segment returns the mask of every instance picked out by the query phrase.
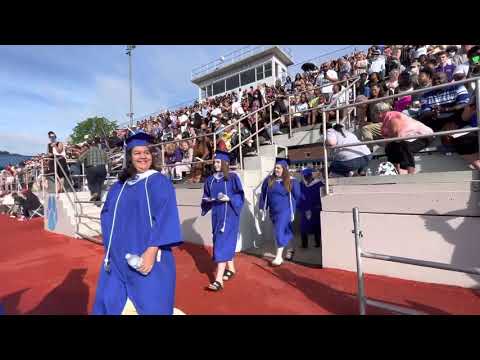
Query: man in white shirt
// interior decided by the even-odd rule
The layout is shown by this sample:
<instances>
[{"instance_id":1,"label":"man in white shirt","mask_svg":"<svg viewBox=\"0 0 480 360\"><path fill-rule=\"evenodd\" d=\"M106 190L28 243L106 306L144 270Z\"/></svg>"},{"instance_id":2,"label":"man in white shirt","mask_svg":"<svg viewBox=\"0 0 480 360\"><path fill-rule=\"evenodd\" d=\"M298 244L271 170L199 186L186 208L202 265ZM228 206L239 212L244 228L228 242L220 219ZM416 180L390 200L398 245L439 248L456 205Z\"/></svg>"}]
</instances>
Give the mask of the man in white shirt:
<instances>
[{"instance_id":1,"label":"man in white shirt","mask_svg":"<svg viewBox=\"0 0 480 360\"><path fill-rule=\"evenodd\" d=\"M232 105L231 110L232 108L232 113L236 116L240 117L244 115L245 113L241 104L241 101L238 96L235 96Z\"/></svg>"},{"instance_id":2,"label":"man in white shirt","mask_svg":"<svg viewBox=\"0 0 480 360\"><path fill-rule=\"evenodd\" d=\"M380 51L378 50L374 50L372 54L373 54L373 56L370 62L370 64L368 72L370 74L374 72L376 72L380 74L382 78L385 76L385 59L384 57L380 55Z\"/></svg>"},{"instance_id":3,"label":"man in white shirt","mask_svg":"<svg viewBox=\"0 0 480 360\"><path fill-rule=\"evenodd\" d=\"M332 69L330 63L327 63L322 66L321 72L317 79L317 85L323 86L323 85L332 83L338 81L338 75L336 71ZM331 86L325 86L321 88L322 95L323 94L329 94L333 93L333 86L329 85Z\"/></svg>"}]
</instances>

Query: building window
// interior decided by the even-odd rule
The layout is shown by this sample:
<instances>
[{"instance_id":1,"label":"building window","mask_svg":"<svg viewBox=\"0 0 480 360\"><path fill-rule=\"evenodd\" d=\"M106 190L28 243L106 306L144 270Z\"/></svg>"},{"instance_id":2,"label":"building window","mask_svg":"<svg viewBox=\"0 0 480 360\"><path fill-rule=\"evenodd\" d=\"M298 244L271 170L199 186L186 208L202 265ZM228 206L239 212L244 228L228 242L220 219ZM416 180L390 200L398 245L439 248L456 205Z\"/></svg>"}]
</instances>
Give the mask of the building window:
<instances>
[{"instance_id":1,"label":"building window","mask_svg":"<svg viewBox=\"0 0 480 360\"><path fill-rule=\"evenodd\" d=\"M272 63L270 62L268 62L264 64L264 77L267 78L272 76Z\"/></svg>"},{"instance_id":2,"label":"building window","mask_svg":"<svg viewBox=\"0 0 480 360\"><path fill-rule=\"evenodd\" d=\"M207 95L206 87L202 87L204 88L201 88L201 99L205 99Z\"/></svg>"},{"instance_id":3,"label":"building window","mask_svg":"<svg viewBox=\"0 0 480 360\"><path fill-rule=\"evenodd\" d=\"M255 69L251 69L240 73L240 75L241 85L244 86L248 84L252 83L256 81L255 73Z\"/></svg>"},{"instance_id":4,"label":"building window","mask_svg":"<svg viewBox=\"0 0 480 360\"><path fill-rule=\"evenodd\" d=\"M239 87L240 85L240 79L238 74L236 75L226 79L226 91L228 91Z\"/></svg>"},{"instance_id":5,"label":"building window","mask_svg":"<svg viewBox=\"0 0 480 360\"><path fill-rule=\"evenodd\" d=\"M216 94L224 93L225 91L225 80L221 80L214 83L213 84L213 95L218 95Z\"/></svg>"},{"instance_id":6,"label":"building window","mask_svg":"<svg viewBox=\"0 0 480 360\"><path fill-rule=\"evenodd\" d=\"M305 155L306 158L310 158L311 154L310 152L306 152Z\"/></svg>"},{"instance_id":7,"label":"building window","mask_svg":"<svg viewBox=\"0 0 480 360\"><path fill-rule=\"evenodd\" d=\"M263 65L262 65L256 68L256 77L257 81L262 80L264 77Z\"/></svg>"},{"instance_id":8,"label":"building window","mask_svg":"<svg viewBox=\"0 0 480 360\"><path fill-rule=\"evenodd\" d=\"M208 97L212 96L212 85L208 85L207 88L207 95Z\"/></svg>"}]
</instances>

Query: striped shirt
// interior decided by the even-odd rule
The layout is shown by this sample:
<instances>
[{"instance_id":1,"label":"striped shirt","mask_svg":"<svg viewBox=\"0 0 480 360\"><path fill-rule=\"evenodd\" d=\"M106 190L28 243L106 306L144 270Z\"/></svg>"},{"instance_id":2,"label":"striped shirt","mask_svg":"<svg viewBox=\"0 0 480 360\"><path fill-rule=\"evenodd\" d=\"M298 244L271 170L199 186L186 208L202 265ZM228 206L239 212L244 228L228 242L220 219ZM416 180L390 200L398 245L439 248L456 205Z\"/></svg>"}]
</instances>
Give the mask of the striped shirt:
<instances>
[{"instance_id":1,"label":"striped shirt","mask_svg":"<svg viewBox=\"0 0 480 360\"><path fill-rule=\"evenodd\" d=\"M460 85L458 86L454 86L438 90L431 91L426 93L422 96L420 100L421 104L421 113L432 111L434 106L450 106L462 104L468 104L470 96L464 85Z\"/></svg>"},{"instance_id":2,"label":"striped shirt","mask_svg":"<svg viewBox=\"0 0 480 360\"><path fill-rule=\"evenodd\" d=\"M96 166L101 165L105 165L107 162L107 156L105 152L97 146L93 146L79 157L78 161L80 162L84 162L86 167Z\"/></svg>"}]
</instances>

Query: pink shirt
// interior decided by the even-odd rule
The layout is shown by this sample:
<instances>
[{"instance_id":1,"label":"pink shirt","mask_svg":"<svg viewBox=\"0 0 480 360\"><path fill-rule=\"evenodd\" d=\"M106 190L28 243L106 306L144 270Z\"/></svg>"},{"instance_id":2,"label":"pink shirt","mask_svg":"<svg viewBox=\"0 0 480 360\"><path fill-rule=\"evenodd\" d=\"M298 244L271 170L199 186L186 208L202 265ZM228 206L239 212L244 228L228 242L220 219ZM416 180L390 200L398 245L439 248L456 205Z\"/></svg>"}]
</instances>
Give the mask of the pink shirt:
<instances>
[{"instance_id":1,"label":"pink shirt","mask_svg":"<svg viewBox=\"0 0 480 360\"><path fill-rule=\"evenodd\" d=\"M394 111L389 111L384 114L382 122L383 123L381 132L384 138L400 137L404 137L418 135L423 135L432 134L433 130L422 123L400 112Z\"/></svg>"}]
</instances>

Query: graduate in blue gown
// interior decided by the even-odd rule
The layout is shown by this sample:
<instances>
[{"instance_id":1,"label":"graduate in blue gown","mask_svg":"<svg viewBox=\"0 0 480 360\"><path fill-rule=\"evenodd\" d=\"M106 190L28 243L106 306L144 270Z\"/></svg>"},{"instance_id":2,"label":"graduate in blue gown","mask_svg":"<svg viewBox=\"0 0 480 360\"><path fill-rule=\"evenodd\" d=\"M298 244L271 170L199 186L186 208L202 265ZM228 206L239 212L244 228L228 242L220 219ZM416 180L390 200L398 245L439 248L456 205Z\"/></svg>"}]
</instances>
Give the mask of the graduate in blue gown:
<instances>
[{"instance_id":1,"label":"graduate in blue gown","mask_svg":"<svg viewBox=\"0 0 480 360\"><path fill-rule=\"evenodd\" d=\"M269 214L273 224L277 249L276 257L272 262L272 266L279 266L283 261L283 250L294 237L293 228L293 223L295 216L295 212L301 197L299 182L295 178L290 175L288 168L289 160L282 158L277 158L273 174L267 177L263 182L259 205L260 213L264 221L268 208ZM286 259L291 259L294 251L290 250L286 255Z\"/></svg>"},{"instance_id":2,"label":"graduate in blue gown","mask_svg":"<svg viewBox=\"0 0 480 360\"><path fill-rule=\"evenodd\" d=\"M151 136L141 132L127 139L126 155L126 167L119 177L119 181L114 184L109 191L101 213L101 225L106 254L100 272L92 314L107 314L118 315L126 312L127 302L134 305L134 309L139 315L154 314L162 314L169 315L173 314L176 275L175 262L171 247L182 244L182 238L175 192L172 184L168 179L153 168L153 158L148 146L151 142ZM126 253L139 255L142 259L142 265L137 270L129 266L126 259Z\"/></svg>"},{"instance_id":3,"label":"graduate in blue gown","mask_svg":"<svg viewBox=\"0 0 480 360\"><path fill-rule=\"evenodd\" d=\"M322 209L321 200L321 189L324 185L322 181L313 177L313 172L311 168L307 168L302 171L303 180L300 184L301 193L302 195L299 207L301 214L301 230L302 248L308 248L308 235L313 234L315 239L315 243L317 248L321 247L321 232L320 213Z\"/></svg>"},{"instance_id":4,"label":"graduate in blue gown","mask_svg":"<svg viewBox=\"0 0 480 360\"><path fill-rule=\"evenodd\" d=\"M211 209L212 217L213 251L213 261L217 263L217 271L215 281L208 286L208 290L215 291L223 290L223 282L231 279L236 273L233 260L239 234L240 215L244 204L244 191L239 176L235 173L229 171L230 153L217 150L214 157L214 167L215 173L207 178L204 184L204 190L201 204L202 216L205 216Z\"/></svg>"}]
</instances>

